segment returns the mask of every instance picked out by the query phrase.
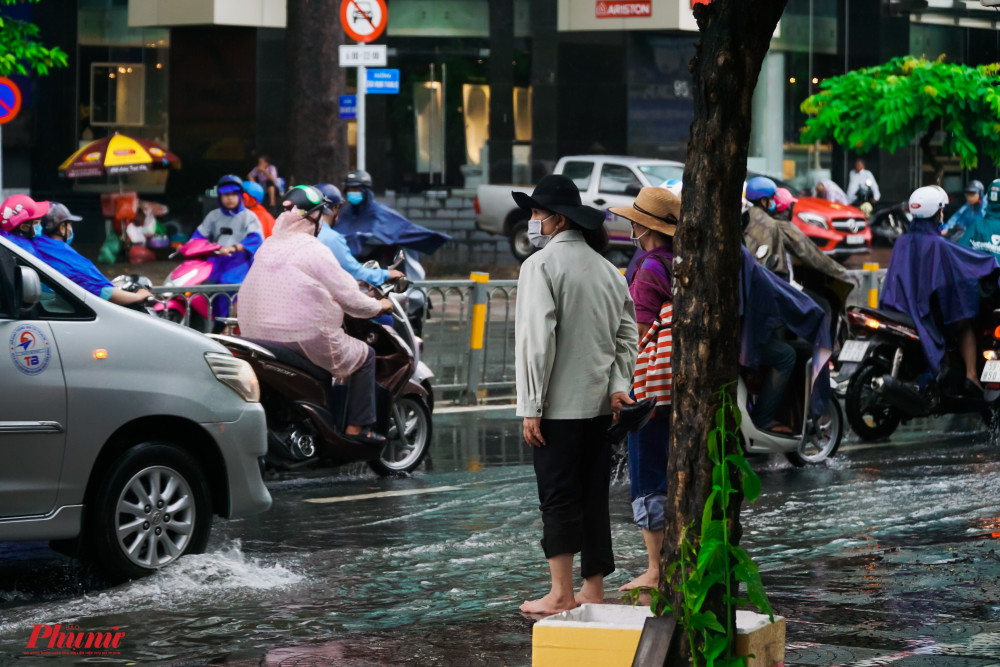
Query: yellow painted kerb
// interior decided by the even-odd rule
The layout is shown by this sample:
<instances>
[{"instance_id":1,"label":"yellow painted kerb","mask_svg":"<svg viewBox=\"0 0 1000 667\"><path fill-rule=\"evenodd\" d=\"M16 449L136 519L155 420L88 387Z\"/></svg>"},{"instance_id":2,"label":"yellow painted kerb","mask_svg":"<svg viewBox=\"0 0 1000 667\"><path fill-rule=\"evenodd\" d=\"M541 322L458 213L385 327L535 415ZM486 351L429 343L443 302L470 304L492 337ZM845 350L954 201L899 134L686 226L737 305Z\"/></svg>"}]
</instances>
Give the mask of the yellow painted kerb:
<instances>
[{"instance_id":1,"label":"yellow painted kerb","mask_svg":"<svg viewBox=\"0 0 1000 667\"><path fill-rule=\"evenodd\" d=\"M473 305L471 334L470 339L470 348L473 350L483 350L487 309L486 303ZM489 282L489 274L482 272L473 272L469 275L471 281L484 284Z\"/></svg>"}]
</instances>

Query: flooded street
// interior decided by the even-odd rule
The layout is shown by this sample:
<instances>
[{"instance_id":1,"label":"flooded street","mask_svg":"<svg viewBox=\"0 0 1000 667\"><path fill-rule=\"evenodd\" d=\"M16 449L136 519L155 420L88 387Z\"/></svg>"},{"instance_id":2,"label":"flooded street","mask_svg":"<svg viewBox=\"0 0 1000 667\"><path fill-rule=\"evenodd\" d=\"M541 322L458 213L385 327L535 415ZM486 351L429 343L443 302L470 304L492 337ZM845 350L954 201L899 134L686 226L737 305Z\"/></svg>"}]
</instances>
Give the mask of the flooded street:
<instances>
[{"instance_id":1,"label":"flooded street","mask_svg":"<svg viewBox=\"0 0 1000 667\"><path fill-rule=\"evenodd\" d=\"M429 469L407 479L381 480L359 466L301 479L270 480L274 508L260 517L234 522L215 521L210 549L148 579L107 589L77 562L54 553L44 543L0 544L0 659L5 664L83 664L87 656L38 657L21 655L36 624L78 625L81 631L106 631L115 626L125 633L119 656L100 656L99 661L161 665L241 664L292 665L529 665L532 621L516 612L521 600L543 593L548 575L539 545L540 523L533 473L511 408L437 414ZM1000 665L1000 449L982 434L921 435L910 432L889 443L871 446L849 441L827 465L797 470L778 458L753 460L765 486L761 500L744 512L744 545L759 563L776 612L789 618L787 665ZM607 582L610 592L636 575L646 562L639 532L631 523L627 486L619 481L612 490L612 517L618 569Z\"/></svg>"}]
</instances>

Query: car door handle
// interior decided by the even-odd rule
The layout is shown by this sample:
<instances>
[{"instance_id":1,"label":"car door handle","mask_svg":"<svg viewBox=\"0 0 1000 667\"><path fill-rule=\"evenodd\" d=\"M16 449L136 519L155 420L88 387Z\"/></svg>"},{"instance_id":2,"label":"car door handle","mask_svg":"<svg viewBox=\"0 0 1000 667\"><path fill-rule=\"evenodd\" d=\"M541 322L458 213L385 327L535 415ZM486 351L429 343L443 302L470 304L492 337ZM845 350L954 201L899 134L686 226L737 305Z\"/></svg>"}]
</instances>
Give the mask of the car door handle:
<instances>
[{"instance_id":1,"label":"car door handle","mask_svg":"<svg viewBox=\"0 0 1000 667\"><path fill-rule=\"evenodd\" d=\"M24 433L55 434L62 433L64 430L62 425L57 422L47 421L6 421L0 423L0 433Z\"/></svg>"},{"instance_id":2,"label":"car door handle","mask_svg":"<svg viewBox=\"0 0 1000 667\"><path fill-rule=\"evenodd\" d=\"M596 199L592 201L594 202L593 203L598 206L602 206L606 203L606 199Z\"/></svg>"}]
</instances>

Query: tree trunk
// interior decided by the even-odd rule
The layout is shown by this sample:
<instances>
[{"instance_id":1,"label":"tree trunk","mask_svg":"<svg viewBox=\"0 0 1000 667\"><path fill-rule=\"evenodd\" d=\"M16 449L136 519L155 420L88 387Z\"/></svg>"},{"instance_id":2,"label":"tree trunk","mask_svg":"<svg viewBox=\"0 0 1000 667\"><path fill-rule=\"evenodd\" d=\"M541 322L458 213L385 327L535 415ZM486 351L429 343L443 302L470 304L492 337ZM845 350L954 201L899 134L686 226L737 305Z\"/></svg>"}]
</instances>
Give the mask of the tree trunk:
<instances>
[{"instance_id":1,"label":"tree trunk","mask_svg":"<svg viewBox=\"0 0 1000 667\"><path fill-rule=\"evenodd\" d=\"M339 21L340 0L296 0L287 4L287 97L285 101L273 100L287 105L288 135L287 165L283 168L287 187L297 184L338 183L348 169L348 152L346 122L338 119L339 96L346 93L345 69L339 66L338 46L346 39Z\"/></svg>"},{"instance_id":2,"label":"tree trunk","mask_svg":"<svg viewBox=\"0 0 1000 667\"><path fill-rule=\"evenodd\" d=\"M702 37L690 66L694 85L694 116L683 181L683 217L675 238L677 288L674 299L673 424L668 467L667 521L661 573L680 558L681 534L689 524L688 539L697 544L703 507L712 488L711 469L706 443L720 402L714 394L725 385L735 395L739 347L738 287L741 239L740 202L745 175L751 123L751 100L765 53L787 0L715 0L709 4L697 4L694 9ZM702 610L711 610L725 624L724 586L713 588ZM741 535L739 508L743 495L735 493L729 510L731 541L737 544ZM667 593L675 609L682 607L678 593L679 570L671 582L661 581L660 588ZM684 637L681 648L682 665L690 659L692 648Z\"/></svg>"}]
</instances>

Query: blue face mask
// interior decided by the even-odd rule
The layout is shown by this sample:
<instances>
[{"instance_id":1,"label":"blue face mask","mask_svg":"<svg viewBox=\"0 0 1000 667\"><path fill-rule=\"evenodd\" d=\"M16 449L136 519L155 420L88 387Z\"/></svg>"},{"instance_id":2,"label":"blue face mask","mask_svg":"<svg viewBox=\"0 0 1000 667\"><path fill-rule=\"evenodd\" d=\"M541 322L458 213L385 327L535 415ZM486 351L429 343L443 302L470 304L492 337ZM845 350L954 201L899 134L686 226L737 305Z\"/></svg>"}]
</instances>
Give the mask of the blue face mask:
<instances>
[{"instance_id":1,"label":"blue face mask","mask_svg":"<svg viewBox=\"0 0 1000 667\"><path fill-rule=\"evenodd\" d=\"M67 245L71 245L73 241L74 237L74 231L72 227L70 227L70 229L69 234L65 240L65 241Z\"/></svg>"},{"instance_id":2,"label":"blue face mask","mask_svg":"<svg viewBox=\"0 0 1000 667\"><path fill-rule=\"evenodd\" d=\"M346 198L349 203L353 205L357 205L363 202L364 198L363 193L357 192L349 192L346 194Z\"/></svg>"},{"instance_id":3,"label":"blue face mask","mask_svg":"<svg viewBox=\"0 0 1000 667\"><path fill-rule=\"evenodd\" d=\"M43 232L43 228L41 222L35 222L33 226L33 233L34 237L40 237Z\"/></svg>"},{"instance_id":4,"label":"blue face mask","mask_svg":"<svg viewBox=\"0 0 1000 667\"><path fill-rule=\"evenodd\" d=\"M775 201L772 197L769 202L768 209L767 207L768 212L774 212L776 208L776 203Z\"/></svg>"}]
</instances>

